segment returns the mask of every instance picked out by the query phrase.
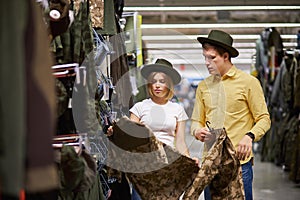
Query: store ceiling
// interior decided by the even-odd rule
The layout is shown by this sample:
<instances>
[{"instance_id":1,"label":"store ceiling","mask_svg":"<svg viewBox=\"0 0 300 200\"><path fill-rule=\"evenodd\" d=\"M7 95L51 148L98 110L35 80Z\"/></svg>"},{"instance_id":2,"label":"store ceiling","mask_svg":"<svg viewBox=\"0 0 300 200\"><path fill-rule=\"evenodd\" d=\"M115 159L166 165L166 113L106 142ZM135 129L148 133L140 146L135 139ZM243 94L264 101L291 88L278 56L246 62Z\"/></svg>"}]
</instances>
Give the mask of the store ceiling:
<instances>
[{"instance_id":1,"label":"store ceiling","mask_svg":"<svg viewBox=\"0 0 300 200\"><path fill-rule=\"evenodd\" d=\"M228 1L212 0L208 1L192 0L185 1L181 0L153 0L149 1L143 0L125 0L125 5L124 12L132 12L137 11L142 17L142 33L146 46L150 60L160 57L170 59L181 72L187 76L196 76L195 69L199 69L199 66L203 64L201 48L195 37L199 36L207 35L211 29L220 29L228 32L234 36L234 46L240 51L240 55L234 62L241 68L248 71L253 63L253 56L255 53L255 42L263 30L269 27L247 27L251 24L262 23L293 23L294 27L275 27L283 37L283 40L285 48L294 48L296 45L296 36L300 27L300 0L287 0L283 1L275 0L242 0ZM168 11L164 10L160 11L154 11L155 7L171 7L213 7L217 8L204 11ZM161 27L157 28L147 28L154 24L158 25L162 24L173 25L179 24L184 25L200 25L200 27L168 28ZM216 10L220 6L242 6L241 10ZM148 11L130 10L130 7L146 7L153 7L153 10ZM273 6L279 6L283 8L286 6L297 6L297 9L279 9L273 10L267 9ZM262 9L251 10L245 9L249 6L258 6ZM233 24L241 24L245 27L234 27ZM179 36L172 39L171 35ZM203 71L201 71L202 76L206 76ZM229 27L220 27L225 24ZM264 6L269 6L266 10ZM166 35L163 37L157 37L162 35Z\"/></svg>"}]
</instances>

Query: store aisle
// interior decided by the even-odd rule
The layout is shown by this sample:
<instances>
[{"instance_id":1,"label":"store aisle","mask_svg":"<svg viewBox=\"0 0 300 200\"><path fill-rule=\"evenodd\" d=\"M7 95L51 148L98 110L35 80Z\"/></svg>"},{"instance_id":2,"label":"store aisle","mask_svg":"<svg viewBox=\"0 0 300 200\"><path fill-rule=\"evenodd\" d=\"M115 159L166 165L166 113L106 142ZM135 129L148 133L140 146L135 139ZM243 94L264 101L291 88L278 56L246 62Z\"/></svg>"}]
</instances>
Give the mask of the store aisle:
<instances>
[{"instance_id":1,"label":"store aisle","mask_svg":"<svg viewBox=\"0 0 300 200\"><path fill-rule=\"evenodd\" d=\"M269 162L261 162L258 155L256 155L255 163L253 168L254 172L254 182L253 184L254 200L296 200L300 199L300 184L296 184L288 179L289 173L284 171L278 166L273 163Z\"/></svg>"}]
</instances>

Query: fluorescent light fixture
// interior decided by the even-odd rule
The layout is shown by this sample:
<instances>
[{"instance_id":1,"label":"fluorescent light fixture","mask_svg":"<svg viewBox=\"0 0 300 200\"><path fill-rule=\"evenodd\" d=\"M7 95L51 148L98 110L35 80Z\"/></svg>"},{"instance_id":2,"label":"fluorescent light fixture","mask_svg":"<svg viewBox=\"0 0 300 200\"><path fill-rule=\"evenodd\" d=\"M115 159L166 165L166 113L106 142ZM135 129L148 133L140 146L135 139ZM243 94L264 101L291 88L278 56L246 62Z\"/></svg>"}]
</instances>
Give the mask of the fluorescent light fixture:
<instances>
[{"instance_id":1,"label":"fluorescent light fixture","mask_svg":"<svg viewBox=\"0 0 300 200\"><path fill-rule=\"evenodd\" d=\"M141 27L143 29L172 29L191 28L258 28L275 27L279 28L280 27L299 28L300 27L300 23L226 23L220 24L222 23L218 23L214 24L142 24Z\"/></svg>"},{"instance_id":2,"label":"fluorescent light fixture","mask_svg":"<svg viewBox=\"0 0 300 200\"><path fill-rule=\"evenodd\" d=\"M151 12L156 11L210 11L229 10L233 10L231 11L238 10L299 10L300 8L300 6L204 6L198 7L200 6L194 7L171 7L167 6L169 7L124 7L123 10L126 11L147 11Z\"/></svg>"},{"instance_id":3,"label":"fluorescent light fixture","mask_svg":"<svg viewBox=\"0 0 300 200\"><path fill-rule=\"evenodd\" d=\"M205 63L203 57L199 56L199 58L195 59L171 59L173 65L188 64L196 65L203 64ZM251 63L252 60L249 58L250 59L233 58L235 64L240 64Z\"/></svg>"},{"instance_id":4,"label":"fluorescent light fixture","mask_svg":"<svg viewBox=\"0 0 300 200\"><path fill-rule=\"evenodd\" d=\"M192 49L196 48L197 49L201 48L200 44L198 42L192 43L165 43L159 42L161 43L147 43L147 48L152 49L162 49L160 50L169 49ZM233 43L233 46L237 48L255 48L256 46L256 45L255 41L251 42L247 42L243 43L244 42L239 42ZM286 47L295 47L297 46L297 42L283 42L283 46Z\"/></svg>"},{"instance_id":5,"label":"fluorescent light fixture","mask_svg":"<svg viewBox=\"0 0 300 200\"><path fill-rule=\"evenodd\" d=\"M201 48L201 45L197 42L193 43L147 43L147 48L154 49L163 49L161 50L168 49L192 49L196 48L197 49ZM255 49L256 45L254 40L253 42L245 43L234 43L233 46L237 48L254 47Z\"/></svg>"},{"instance_id":6,"label":"fluorescent light fixture","mask_svg":"<svg viewBox=\"0 0 300 200\"><path fill-rule=\"evenodd\" d=\"M196 40L197 37L207 37L207 35L145 35L141 37L143 38L141 39L149 41L154 40L164 40L162 41L171 40ZM240 40L246 39L244 40L253 39L257 39L261 36L259 35L231 35L233 39L242 39ZM281 35L281 38L284 39L297 39L297 35L296 34L294 35Z\"/></svg>"}]
</instances>

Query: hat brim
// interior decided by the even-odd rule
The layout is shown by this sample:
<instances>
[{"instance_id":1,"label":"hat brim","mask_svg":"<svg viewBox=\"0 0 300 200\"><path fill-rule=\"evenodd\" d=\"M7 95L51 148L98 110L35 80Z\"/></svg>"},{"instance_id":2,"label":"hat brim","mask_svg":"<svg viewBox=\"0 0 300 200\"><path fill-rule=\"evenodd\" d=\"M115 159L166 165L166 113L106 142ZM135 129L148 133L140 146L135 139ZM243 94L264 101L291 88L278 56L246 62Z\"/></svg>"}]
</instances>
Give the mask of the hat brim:
<instances>
[{"instance_id":1,"label":"hat brim","mask_svg":"<svg viewBox=\"0 0 300 200\"><path fill-rule=\"evenodd\" d=\"M144 78L147 79L149 75L153 72L162 72L169 76L172 80L174 85L177 85L181 80L181 75L174 69L164 65L156 64L151 64L147 65L144 65L141 69L141 73Z\"/></svg>"},{"instance_id":2,"label":"hat brim","mask_svg":"<svg viewBox=\"0 0 300 200\"><path fill-rule=\"evenodd\" d=\"M209 39L207 38L202 37L198 37L197 39L201 44L206 43L208 43L219 46L223 48L229 52L232 58L233 57L237 57L239 54L239 53L234 47L230 46L227 45L218 41Z\"/></svg>"}]
</instances>

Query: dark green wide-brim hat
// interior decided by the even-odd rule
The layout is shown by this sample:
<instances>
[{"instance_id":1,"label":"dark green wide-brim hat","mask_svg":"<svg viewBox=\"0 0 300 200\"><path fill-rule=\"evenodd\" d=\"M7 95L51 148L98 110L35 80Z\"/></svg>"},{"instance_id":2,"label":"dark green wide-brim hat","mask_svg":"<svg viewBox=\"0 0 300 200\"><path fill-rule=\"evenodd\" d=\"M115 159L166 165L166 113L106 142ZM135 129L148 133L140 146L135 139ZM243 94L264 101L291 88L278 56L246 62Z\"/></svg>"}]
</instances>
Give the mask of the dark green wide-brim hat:
<instances>
[{"instance_id":1,"label":"dark green wide-brim hat","mask_svg":"<svg viewBox=\"0 0 300 200\"><path fill-rule=\"evenodd\" d=\"M232 46L233 42L233 40L231 36L227 33L219 30L212 30L209 34L207 38L205 37L197 37L197 40L203 45L204 43L208 43L210 44L219 46L225 49L231 56L232 57L237 57L239 54L239 52Z\"/></svg>"},{"instance_id":2,"label":"dark green wide-brim hat","mask_svg":"<svg viewBox=\"0 0 300 200\"><path fill-rule=\"evenodd\" d=\"M144 65L141 69L141 73L144 78L147 79L149 75L153 72L162 72L169 76L172 80L174 85L177 85L181 80L181 76L179 73L173 66L170 62L164 59L157 59L155 63L153 64Z\"/></svg>"}]
</instances>

